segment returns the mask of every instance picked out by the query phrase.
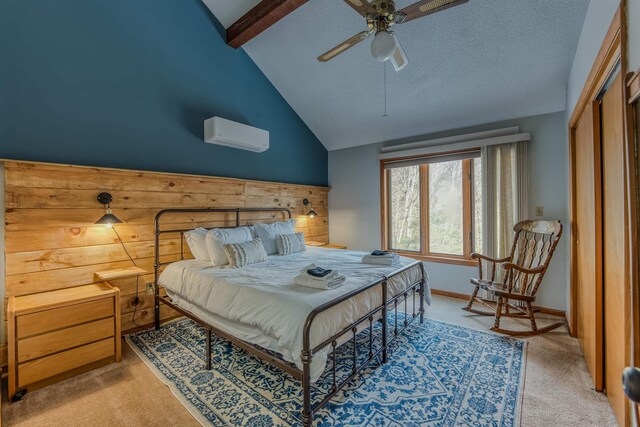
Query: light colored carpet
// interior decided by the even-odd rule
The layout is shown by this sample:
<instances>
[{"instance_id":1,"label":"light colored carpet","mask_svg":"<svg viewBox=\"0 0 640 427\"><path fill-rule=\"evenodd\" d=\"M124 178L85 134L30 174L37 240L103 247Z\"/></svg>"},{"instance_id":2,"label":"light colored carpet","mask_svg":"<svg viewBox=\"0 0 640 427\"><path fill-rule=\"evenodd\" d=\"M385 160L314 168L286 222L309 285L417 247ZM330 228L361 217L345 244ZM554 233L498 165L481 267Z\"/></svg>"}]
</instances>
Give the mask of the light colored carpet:
<instances>
[{"instance_id":1,"label":"light colored carpet","mask_svg":"<svg viewBox=\"0 0 640 427\"><path fill-rule=\"evenodd\" d=\"M597 426L601 427L617 425L613 412L605 395L594 391L590 375L577 340L569 335L567 327L565 326L548 333L526 339L529 343L528 348L522 415L522 425L527 427L550 426ZM458 299L437 297L427 313L431 317L471 328L486 330L493 324L493 318L471 314L459 309L466 303ZM529 324L528 320L503 319L500 326L516 329L527 330ZM539 327L558 321L558 317L536 314Z\"/></svg>"},{"instance_id":2,"label":"light colored carpet","mask_svg":"<svg viewBox=\"0 0 640 427\"><path fill-rule=\"evenodd\" d=\"M123 347L123 362L110 365L28 394L21 402L7 404L5 391L2 408L2 421L5 426L190 426L199 425L173 395L133 352L125 343ZM592 390L591 381L576 339L570 337L565 328L529 340L522 420L524 426L616 426L615 418L605 396ZM486 331L492 322L491 318L472 315L459 309L463 305L463 301L434 295L433 306L427 308L428 317ZM506 320L504 326L511 325L512 320Z\"/></svg>"}]
</instances>

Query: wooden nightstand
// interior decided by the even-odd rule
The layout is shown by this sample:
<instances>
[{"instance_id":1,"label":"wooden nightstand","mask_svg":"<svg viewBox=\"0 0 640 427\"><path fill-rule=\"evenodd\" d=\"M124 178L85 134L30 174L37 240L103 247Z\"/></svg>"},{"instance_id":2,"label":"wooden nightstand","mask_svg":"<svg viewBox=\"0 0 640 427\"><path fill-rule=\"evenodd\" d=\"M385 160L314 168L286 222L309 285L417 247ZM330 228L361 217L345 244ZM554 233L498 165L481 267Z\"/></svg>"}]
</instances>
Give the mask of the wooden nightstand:
<instances>
[{"instance_id":1,"label":"wooden nightstand","mask_svg":"<svg viewBox=\"0 0 640 427\"><path fill-rule=\"evenodd\" d=\"M119 290L105 283L101 283L9 298L8 306L8 399L20 399L28 389L35 389L115 361L119 362L121 358L120 313Z\"/></svg>"},{"instance_id":2,"label":"wooden nightstand","mask_svg":"<svg viewBox=\"0 0 640 427\"><path fill-rule=\"evenodd\" d=\"M331 244L324 242L308 241L307 240L306 245L310 246L319 247L331 248L338 249L347 249L347 246L343 245L333 244Z\"/></svg>"}]
</instances>

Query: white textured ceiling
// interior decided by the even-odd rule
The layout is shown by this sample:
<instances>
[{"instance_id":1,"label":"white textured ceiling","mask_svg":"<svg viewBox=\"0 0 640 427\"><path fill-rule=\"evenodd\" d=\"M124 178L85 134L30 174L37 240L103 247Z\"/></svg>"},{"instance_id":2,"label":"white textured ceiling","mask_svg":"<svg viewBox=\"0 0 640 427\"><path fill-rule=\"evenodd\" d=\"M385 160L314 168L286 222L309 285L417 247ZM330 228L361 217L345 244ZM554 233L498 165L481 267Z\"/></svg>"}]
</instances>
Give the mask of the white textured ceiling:
<instances>
[{"instance_id":1,"label":"white textured ceiling","mask_svg":"<svg viewBox=\"0 0 640 427\"><path fill-rule=\"evenodd\" d=\"M317 56L352 35L366 28L363 19L341 0L311 0L244 46L245 50L325 146L331 150L372 143L402 139L455 128L564 110L567 78L590 0L471 0L465 4L394 28L410 60L409 66L396 73L389 64L387 71L388 117L382 117L384 106L383 66L370 56L370 38L327 63L317 62ZM224 26L228 26L253 6L257 1L203 0ZM410 4L412 0L397 0L396 5L400 8ZM232 9L227 3L236 3Z\"/></svg>"},{"instance_id":2,"label":"white textured ceiling","mask_svg":"<svg viewBox=\"0 0 640 427\"><path fill-rule=\"evenodd\" d=\"M258 4L262 0L202 0L205 4L212 12L220 23L226 28L227 28L241 17L253 7Z\"/></svg>"}]
</instances>

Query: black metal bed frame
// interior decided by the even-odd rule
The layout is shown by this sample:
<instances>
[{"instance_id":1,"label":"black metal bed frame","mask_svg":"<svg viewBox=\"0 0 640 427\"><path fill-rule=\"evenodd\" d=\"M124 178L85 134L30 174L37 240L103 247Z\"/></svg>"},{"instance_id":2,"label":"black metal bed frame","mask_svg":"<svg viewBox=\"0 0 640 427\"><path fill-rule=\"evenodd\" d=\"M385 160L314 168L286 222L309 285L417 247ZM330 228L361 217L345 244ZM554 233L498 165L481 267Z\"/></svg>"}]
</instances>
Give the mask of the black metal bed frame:
<instances>
[{"instance_id":1,"label":"black metal bed frame","mask_svg":"<svg viewBox=\"0 0 640 427\"><path fill-rule=\"evenodd\" d=\"M304 427L312 427L313 415L323 407L360 372L380 355L383 364L387 362L389 345L417 318L423 324L424 314L425 273L422 263L417 261L401 268L386 276L315 308L308 316L305 322L303 332L303 349L301 353L302 370L250 343L241 340L216 328L188 311L174 304L168 296L161 296L158 281L161 267L176 261L161 262L159 252L160 234L180 233L180 260L184 260L184 233L191 229L180 229L160 230L160 218L167 214L220 213L235 213L235 227L241 226L240 213L245 212L284 212L291 218L291 211L286 208L204 208L200 209L167 209L159 211L155 218L154 232L155 240L154 267L154 317L156 330L160 329L160 303L164 304L196 322L206 329L206 369L211 369L211 332L265 361L277 367L301 381L303 392L303 407L301 419ZM312 348L310 338L312 322L320 314L351 298L378 286L380 287L382 303L354 322ZM312 383L310 369L314 354L328 346L332 348L332 384L330 392L319 402L314 405L311 396ZM353 336L345 341L353 340L353 348L351 374L337 383L336 378L336 357L338 340L349 333ZM420 279L396 295L389 297L388 283L391 278L417 266L420 270ZM358 365L356 337L359 332L358 327L363 325L369 329L369 348L366 360ZM381 344L374 352L373 324L375 320L381 322ZM392 331L392 337L388 338L388 315L390 307L395 310L395 320ZM398 321L398 305L404 300L405 317L400 328ZM407 311L407 302L411 294L413 300L411 317ZM416 314L416 294L419 294L419 308Z\"/></svg>"}]
</instances>

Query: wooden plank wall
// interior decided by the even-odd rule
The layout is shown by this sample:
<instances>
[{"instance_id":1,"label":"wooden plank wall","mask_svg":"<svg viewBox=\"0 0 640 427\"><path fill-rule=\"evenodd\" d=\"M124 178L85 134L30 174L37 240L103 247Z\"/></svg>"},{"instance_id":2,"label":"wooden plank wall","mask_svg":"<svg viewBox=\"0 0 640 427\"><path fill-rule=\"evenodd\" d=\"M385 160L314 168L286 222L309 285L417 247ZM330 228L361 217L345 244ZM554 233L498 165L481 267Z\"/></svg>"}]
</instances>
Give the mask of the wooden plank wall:
<instances>
[{"instance_id":1,"label":"wooden plank wall","mask_svg":"<svg viewBox=\"0 0 640 427\"><path fill-rule=\"evenodd\" d=\"M158 210L170 208L259 207L289 207L297 221L297 231L304 232L307 240L328 241L328 213L327 204L328 188L224 178L48 164L5 161L5 228L6 278L5 312L7 297L88 284L96 282L93 272L132 266L113 230L93 223L105 213L95 198L103 190L113 195L113 213L125 222L115 228L138 266L152 273L153 257L153 220ZM153 319L153 298L146 294L145 283L154 279L151 273L137 282L135 278L117 280L113 283L121 289L122 328L125 332L139 325L149 325ZM198 215L168 217L167 222L172 228L235 226L235 214ZM160 249L162 262L179 259L180 245L179 235L163 235ZM243 225L284 219L284 213L243 213ZM307 210L301 202L307 197L320 216L310 220L305 215ZM133 314L137 284L141 300ZM164 307L163 318L175 315ZM185 243L186 258L191 258Z\"/></svg>"}]
</instances>

